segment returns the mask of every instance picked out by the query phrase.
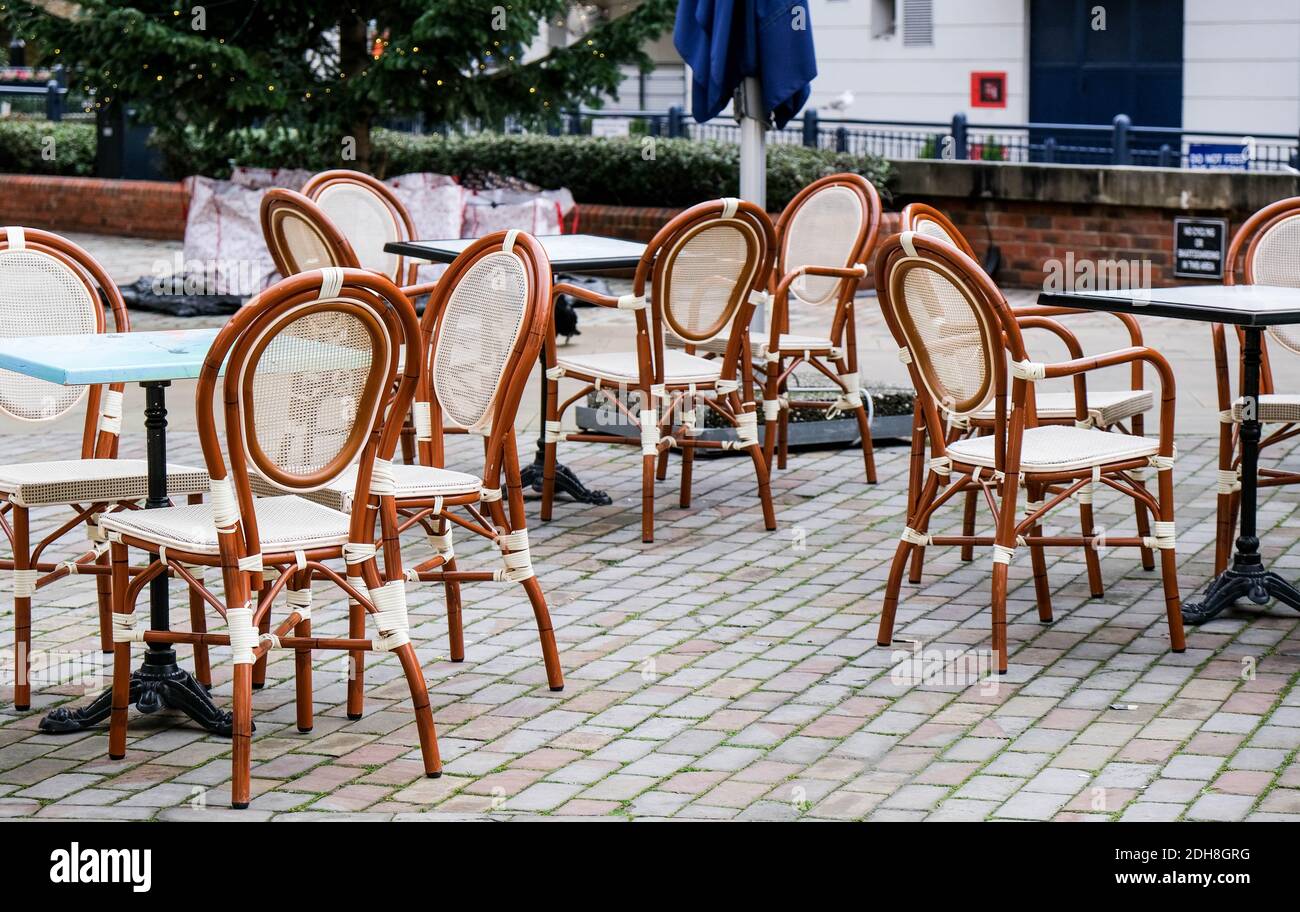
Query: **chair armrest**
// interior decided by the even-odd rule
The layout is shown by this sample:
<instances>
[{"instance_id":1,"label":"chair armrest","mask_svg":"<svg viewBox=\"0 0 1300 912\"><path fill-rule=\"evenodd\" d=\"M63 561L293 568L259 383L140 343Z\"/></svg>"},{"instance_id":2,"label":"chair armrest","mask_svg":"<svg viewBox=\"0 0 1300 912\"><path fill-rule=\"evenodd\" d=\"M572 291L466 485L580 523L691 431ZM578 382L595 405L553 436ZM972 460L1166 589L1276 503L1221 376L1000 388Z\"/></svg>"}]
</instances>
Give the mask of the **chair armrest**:
<instances>
[{"instance_id":1,"label":"chair armrest","mask_svg":"<svg viewBox=\"0 0 1300 912\"><path fill-rule=\"evenodd\" d=\"M1013 376L1022 381L1081 375L1089 371L1126 363L1144 362L1151 365L1159 377L1161 385L1160 430L1160 454L1173 455L1174 406L1176 386L1172 368L1167 359L1153 348L1134 346L1097 355L1058 363L1012 362L1011 367Z\"/></svg>"},{"instance_id":2,"label":"chair armrest","mask_svg":"<svg viewBox=\"0 0 1300 912\"><path fill-rule=\"evenodd\" d=\"M428 282L405 286L400 289L407 297L413 299L420 296L432 293L435 289L437 284L436 280Z\"/></svg>"},{"instance_id":3,"label":"chair armrest","mask_svg":"<svg viewBox=\"0 0 1300 912\"><path fill-rule=\"evenodd\" d=\"M617 298L609 295L603 295L589 289L567 283L558 283L552 286L552 297L562 294L566 294L588 303L609 308L632 310L644 310L648 304L645 295L625 295Z\"/></svg>"},{"instance_id":4,"label":"chair armrest","mask_svg":"<svg viewBox=\"0 0 1300 912\"><path fill-rule=\"evenodd\" d=\"M835 267L812 265L801 266L785 274L780 280L772 297L773 311L768 318L771 331L771 343L774 347L778 343L780 333L784 331L785 319L788 309L789 290L793 283L804 275L838 278L856 283L869 274L866 265L856 264L850 267Z\"/></svg>"}]
</instances>

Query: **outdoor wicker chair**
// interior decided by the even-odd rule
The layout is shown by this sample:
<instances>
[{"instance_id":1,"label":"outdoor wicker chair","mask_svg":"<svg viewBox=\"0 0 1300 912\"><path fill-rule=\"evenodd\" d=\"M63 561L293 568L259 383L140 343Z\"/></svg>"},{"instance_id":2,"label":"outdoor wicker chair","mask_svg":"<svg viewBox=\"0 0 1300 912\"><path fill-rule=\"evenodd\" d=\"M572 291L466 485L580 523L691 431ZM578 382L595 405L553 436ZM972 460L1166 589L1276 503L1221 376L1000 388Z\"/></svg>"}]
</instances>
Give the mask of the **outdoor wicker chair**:
<instances>
[{"instance_id":1,"label":"outdoor wicker chair","mask_svg":"<svg viewBox=\"0 0 1300 912\"><path fill-rule=\"evenodd\" d=\"M1223 282L1227 285L1234 285L1239 260L1243 283L1300 287L1300 197L1292 197L1269 205L1249 217L1234 235L1228 248ZM1225 327L1221 324L1212 324L1220 425L1215 573L1223 573L1231 557L1240 503L1241 464L1240 459L1240 425L1246 404L1241 397L1233 397ZM1280 349L1288 353L1283 359L1300 353L1300 327L1269 326L1261 339L1260 394L1254 410L1259 423L1274 426L1259 440L1260 451L1300 435L1300 390L1279 392L1271 356ZM1274 467L1257 469L1258 487L1276 487L1300 483L1300 472ZM1239 328L1236 334L1239 347L1243 336Z\"/></svg>"},{"instance_id":2,"label":"outdoor wicker chair","mask_svg":"<svg viewBox=\"0 0 1300 912\"><path fill-rule=\"evenodd\" d=\"M425 773L437 777L441 769L425 680L410 639L391 461L401 423L392 418L406 413L418 383L419 359L410 359L398 373L398 347L419 345L420 326L410 302L390 280L365 270L328 268L287 278L253 299L222 328L205 360L196 395L196 422L211 485L210 503L112 514L100 520L111 542L115 649L109 754L114 760L125 756L132 642L196 642L231 646L233 666L232 805L240 809L250 802L252 664L272 649L294 650L298 730L312 729L312 658L314 650L391 651L398 657L412 696ZM138 595L152 577L170 570L226 619L227 634L137 631L134 610ZM323 638L311 633L313 578L335 584L351 601L349 637ZM301 497L329 485L355 466L354 501L366 507L346 514ZM129 547L159 555L144 573L129 581L126 572ZM270 632L258 630L283 589L290 611ZM254 472L277 487L281 496L254 498L250 480ZM219 568L225 599L206 588L201 568ZM383 571L378 564L375 521L382 529ZM363 610L374 619L375 637L365 638ZM220 395L224 421L219 424L213 406ZM326 561L343 561L345 576Z\"/></svg>"},{"instance_id":3,"label":"outdoor wicker chair","mask_svg":"<svg viewBox=\"0 0 1300 912\"><path fill-rule=\"evenodd\" d=\"M0 466L0 525L12 548L12 558L0 560L0 570L12 571L15 639L13 706L20 710L30 709L31 607L34 592L71 573L97 576L101 645L105 652L112 650L107 546L98 520L108 511L132 508L147 494L147 465L144 459L117 459L122 423L123 384L85 387L64 386L0 370L0 414L35 427L46 427L86 404L79 457ZM42 230L11 227L0 229L0 337L108 332L104 300L112 313L115 332L129 332L128 314L116 285L88 252L64 238ZM176 496L200 496L208 487L204 469L169 463L167 477L169 491ZM49 506L69 507L72 514L32 547L30 535L31 510ZM56 562L45 556L45 550L79 527L85 528L91 547L74 557Z\"/></svg>"},{"instance_id":4,"label":"outdoor wicker chair","mask_svg":"<svg viewBox=\"0 0 1300 912\"><path fill-rule=\"evenodd\" d=\"M366 176L355 172L325 172L308 182L322 200L319 204L303 194L280 188L267 191L262 200L260 215L264 238L277 268L284 277L324 267L368 268L399 283L405 269L384 259L382 248L387 234L376 244L375 238L359 233L356 227L345 233L326 211L325 205L356 205L356 210L340 209L343 224L354 224L359 218L367 228L378 221L374 211L381 202L370 185L355 179ZM403 460L409 464L415 462L414 425L409 415L403 425L401 441ZM413 302L434 290L436 282L414 283L413 264L402 290ZM324 180L328 175L340 173L352 177L350 181ZM364 264L350 238L356 238L367 256ZM356 203L360 194L366 194L366 205Z\"/></svg>"},{"instance_id":5,"label":"outdoor wicker chair","mask_svg":"<svg viewBox=\"0 0 1300 912\"><path fill-rule=\"evenodd\" d=\"M748 329L761 288L772 268L775 232L765 212L754 204L730 198L695 205L672 219L649 242L635 272L632 293L616 298L564 283L556 285L553 292L601 306L633 311L637 333L635 351L557 356L554 328L549 329L545 351L547 364L545 446L541 519L551 519L555 485L556 445L559 440L637 445L642 453L642 540L653 542L656 461L675 445L682 449L681 507L690 506L692 464L695 448L745 449L753 459L765 528L776 528L767 467L757 435L757 416ZM569 407L593 392L603 395L619 419L610 423L635 428L635 437L611 431L561 433L562 417ZM736 429L736 439L704 439L704 409L711 410ZM712 359L697 356L693 349L726 338L724 356ZM563 376L582 382L582 389L561 403L558 383ZM666 329L686 343L686 351L665 348Z\"/></svg>"},{"instance_id":6,"label":"outdoor wicker chair","mask_svg":"<svg viewBox=\"0 0 1300 912\"><path fill-rule=\"evenodd\" d=\"M530 235L514 230L493 233L475 242L456 258L439 283L422 318L423 351L430 352L422 366L414 408L421 464L392 466L401 531L422 527L434 555L407 570L408 580L443 582L446 595L451 661L463 661L465 654L460 583L481 581L518 582L529 598L537 624L548 685L553 692L563 690L563 674L545 596L532 567L522 493L514 423L522 393L540 353L551 318L551 269L541 245ZM501 552L502 566L495 570L458 570L451 531L456 526L490 540ZM487 450L481 474L471 474L445 468L444 436L447 432L482 435ZM307 497L346 513L352 509L356 470L351 470ZM349 685L349 715L361 714L364 666L359 655Z\"/></svg>"},{"instance_id":7,"label":"outdoor wicker chair","mask_svg":"<svg viewBox=\"0 0 1300 912\"><path fill-rule=\"evenodd\" d=\"M789 413L792 408L826 410L831 416L852 412L858 424L868 483L877 483L869 416L861 394L854 314L854 299L877 239L881 215L880 197L872 184L857 174L841 173L824 177L803 188L784 209L777 223L778 255L769 286L773 295L768 330L751 340L755 356L764 362L764 452L769 466L787 467ZM830 402L789 397L787 386L791 376L802 363L813 367L841 390ZM833 306L824 337L790 333L789 310L792 297L803 307Z\"/></svg>"},{"instance_id":8,"label":"outdoor wicker chair","mask_svg":"<svg viewBox=\"0 0 1300 912\"><path fill-rule=\"evenodd\" d=\"M309 178L300 193L317 204L347 239L361 266L385 275L401 287L415 285L418 263L406 262L402 256L384 252L386 243L411 240L415 233L414 222L408 210L388 186L371 176L360 172L340 169L321 172Z\"/></svg>"},{"instance_id":9,"label":"outdoor wicker chair","mask_svg":"<svg viewBox=\"0 0 1300 912\"><path fill-rule=\"evenodd\" d=\"M1142 361L1134 361L1131 365L1129 389L1111 390L1087 389L1087 415L1082 419L1083 425L1143 436L1145 413L1153 408L1154 396L1144 385ZM911 203L902 210L899 228L952 244L973 260L978 261L969 242L942 211L922 203ZM1076 335L1060 322L1060 318L1088 313L1064 307L1026 306L1012 308L1021 329L1040 329L1057 337L1073 359L1083 357L1083 350ZM1050 392L1030 389L1030 397L1038 425L1073 425L1077 423L1074 391ZM991 403L964 419L943 412L950 442L963 436L991 433L994 421L994 407ZM908 505L914 506L924 478L924 423L914 414ZM1082 535L1091 536L1094 531L1093 501L1094 485L1085 485L1076 492ZM1092 548L1083 551L1092 597L1105 595L1098 554ZM1113 313L1105 315L1120 321L1132 347L1145 344L1139 323L1131 314ZM973 535L979 492L972 490L965 495L963 534ZM1135 499L1134 507L1138 533L1142 537L1150 536L1150 519L1142 499ZM913 583L920 581L925 549L919 548L915 553L909 578ZM1154 569L1154 553L1144 546L1140 550L1140 562L1145 570ZM1129 473L1138 487L1144 487L1150 472L1138 469ZM973 560L973 545L961 548L962 560ZM1031 498L1026 509L1034 509L1039 503Z\"/></svg>"},{"instance_id":10,"label":"outdoor wicker chair","mask_svg":"<svg viewBox=\"0 0 1300 912\"><path fill-rule=\"evenodd\" d=\"M1171 645L1176 653L1185 649L1176 575L1173 486L1175 386L1170 364L1152 348L1135 346L1091 357L1046 364L1028 360L1017 315L978 264L954 245L910 231L886 240L876 258L876 285L884 316L911 376L930 445L929 469L890 566L877 642L890 645L904 571L914 549L928 545L992 546L992 641L1000 673L1008 668L1007 605L1008 569L1019 544L1029 546L1040 621L1052 620L1044 550L1045 546L1146 547L1159 550ZM1160 440L1103 431L1083 422L1088 413L1085 372L1139 360L1149 363L1161 381ZM1154 536L1043 535L1042 518L1087 485L1103 485L1142 502L1155 515ZM973 490L982 495L994 516L994 536L929 534L933 512L958 494ZM1060 376L1074 379L1076 425L1038 425L1031 404L1031 384ZM993 402L993 427L988 435L949 440L943 412L961 421L975 415ZM1156 468L1159 488L1155 495L1135 483L1133 469ZM1022 485L1036 505L1023 518L1017 511L1017 494Z\"/></svg>"}]
</instances>

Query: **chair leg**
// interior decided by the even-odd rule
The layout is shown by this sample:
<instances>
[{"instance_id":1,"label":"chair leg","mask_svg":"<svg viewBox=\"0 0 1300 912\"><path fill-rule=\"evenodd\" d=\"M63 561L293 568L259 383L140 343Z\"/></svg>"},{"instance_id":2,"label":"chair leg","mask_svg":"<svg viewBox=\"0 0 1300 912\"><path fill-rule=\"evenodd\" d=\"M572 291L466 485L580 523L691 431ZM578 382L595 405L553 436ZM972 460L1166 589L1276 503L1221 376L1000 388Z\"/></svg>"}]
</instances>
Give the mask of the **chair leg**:
<instances>
[{"instance_id":1,"label":"chair leg","mask_svg":"<svg viewBox=\"0 0 1300 912\"><path fill-rule=\"evenodd\" d=\"M31 698L30 673L31 629L31 596L14 596L15 662L14 687L14 709L20 711L30 710ZM14 574L29 569L30 555L29 528L29 513L26 507L14 505L13 510L12 537Z\"/></svg>"},{"instance_id":2,"label":"chair leg","mask_svg":"<svg viewBox=\"0 0 1300 912\"><path fill-rule=\"evenodd\" d=\"M1143 538L1149 537L1151 533L1150 528L1150 519L1146 505L1140 500L1135 499L1135 517L1138 535ZM1147 571L1153 570L1155 565L1153 550L1144 546L1140 546L1140 557L1142 568ZM1139 480L1134 480L1134 487L1139 490L1146 490L1145 483Z\"/></svg>"},{"instance_id":3,"label":"chair leg","mask_svg":"<svg viewBox=\"0 0 1300 912\"><path fill-rule=\"evenodd\" d=\"M788 461L789 437L790 409L782 409L779 414L778 423L779 436L778 440L777 467L781 470L786 470Z\"/></svg>"},{"instance_id":4,"label":"chair leg","mask_svg":"<svg viewBox=\"0 0 1300 912\"><path fill-rule=\"evenodd\" d=\"M908 503L907 516L915 515L921 494L925 475L925 427L921 418L918 406L914 407L911 447L909 458ZM924 556L924 548L918 548L913 551L909 580L914 583L919 582L921 578Z\"/></svg>"},{"instance_id":5,"label":"chair leg","mask_svg":"<svg viewBox=\"0 0 1300 912\"><path fill-rule=\"evenodd\" d=\"M764 519L765 530L772 531L776 529L776 523L774 506L771 495L768 467L760 447L756 441L748 449L754 464L758 482L758 492Z\"/></svg>"},{"instance_id":6,"label":"chair leg","mask_svg":"<svg viewBox=\"0 0 1300 912\"><path fill-rule=\"evenodd\" d=\"M692 495L691 490L694 449L692 445L685 445L681 447L682 453L681 476L679 506L684 509L690 507Z\"/></svg>"},{"instance_id":7,"label":"chair leg","mask_svg":"<svg viewBox=\"0 0 1300 912\"><path fill-rule=\"evenodd\" d=\"M234 666L233 687L232 756L231 806L235 809L246 809L250 801L252 708L253 665L241 663Z\"/></svg>"},{"instance_id":8,"label":"chair leg","mask_svg":"<svg viewBox=\"0 0 1300 912\"><path fill-rule=\"evenodd\" d=\"M195 679L205 688L210 689L212 685L210 656L207 644L194 644ZM192 588L189 592L189 608L192 633L206 633L206 623L205 602ZM193 504L202 503L202 494L189 496L188 503Z\"/></svg>"},{"instance_id":9,"label":"chair leg","mask_svg":"<svg viewBox=\"0 0 1300 912\"><path fill-rule=\"evenodd\" d=\"M358 720L362 717L364 709L364 684L365 650L349 651L346 715L349 720ZM349 600L349 639L365 639L365 611L359 603Z\"/></svg>"},{"instance_id":10,"label":"chair leg","mask_svg":"<svg viewBox=\"0 0 1300 912\"><path fill-rule=\"evenodd\" d=\"M110 575L111 569L107 551L96 558L95 562L110 572L96 575L97 598L99 613L101 652L105 654L112 654L114 650L111 625L112 606L111 583Z\"/></svg>"},{"instance_id":11,"label":"chair leg","mask_svg":"<svg viewBox=\"0 0 1300 912\"><path fill-rule=\"evenodd\" d=\"M979 488L973 488L966 492L964 499L962 535L967 536L975 536L975 523L978 504ZM967 562L974 561L974 545L969 543L961 545L960 554L960 560ZM919 582L919 578L914 581Z\"/></svg>"},{"instance_id":12,"label":"chair leg","mask_svg":"<svg viewBox=\"0 0 1300 912\"><path fill-rule=\"evenodd\" d=\"M642 515L642 540L646 543L653 542L654 510L656 454L643 454Z\"/></svg>"},{"instance_id":13,"label":"chair leg","mask_svg":"<svg viewBox=\"0 0 1300 912\"><path fill-rule=\"evenodd\" d=\"M195 677L199 684L208 689L212 687L211 667L208 646L202 643L194 644L194 657ZM203 599L192 590L189 594L189 607L191 627L192 632L200 634L207 632L206 626L205 605Z\"/></svg>"},{"instance_id":14,"label":"chair leg","mask_svg":"<svg viewBox=\"0 0 1300 912\"><path fill-rule=\"evenodd\" d=\"M1045 549L1042 544L1029 545L1035 590L1035 597L1040 623L1051 623L1053 619L1050 586L1046 568ZM1037 501L1042 499L1043 493L1040 486L1028 489L1028 500ZM1029 530L1029 535L1042 536L1042 525L1036 522Z\"/></svg>"},{"instance_id":15,"label":"chair leg","mask_svg":"<svg viewBox=\"0 0 1300 912\"><path fill-rule=\"evenodd\" d=\"M1185 632L1181 614L1181 605L1177 577L1176 551L1172 548L1160 548L1162 582L1166 603L1167 617L1172 649L1175 653L1183 653L1186 648ZM1159 471L1158 476L1159 504L1162 521L1174 523L1174 504L1172 471Z\"/></svg>"},{"instance_id":16,"label":"chair leg","mask_svg":"<svg viewBox=\"0 0 1300 912\"><path fill-rule=\"evenodd\" d=\"M409 642L397 649L396 653L401 664L410 689L425 773L428 778L440 778L442 766L437 743L436 733L425 680L413 647Z\"/></svg>"},{"instance_id":17,"label":"chair leg","mask_svg":"<svg viewBox=\"0 0 1300 912\"><path fill-rule=\"evenodd\" d=\"M463 662L465 656L461 591L459 582L444 579L444 591L447 608L448 631L450 660L454 662ZM449 528L449 523L445 518L439 517L438 526L439 534L446 534ZM443 567L444 572L455 572L457 568L456 560L454 556Z\"/></svg>"},{"instance_id":18,"label":"chair leg","mask_svg":"<svg viewBox=\"0 0 1300 912\"><path fill-rule=\"evenodd\" d=\"M1226 570L1231 557L1234 537L1232 533L1233 519L1233 493L1220 493L1217 498L1216 523L1216 543L1214 573L1216 577ZM1236 426L1230 423L1220 422L1218 461L1218 468L1221 473L1233 470L1236 447L1234 433Z\"/></svg>"},{"instance_id":19,"label":"chair leg","mask_svg":"<svg viewBox=\"0 0 1300 912\"><path fill-rule=\"evenodd\" d=\"M1008 653L1006 603L1009 565L995 561L993 566L992 581L992 646L996 656L998 674L1005 674L1008 669Z\"/></svg>"},{"instance_id":20,"label":"chair leg","mask_svg":"<svg viewBox=\"0 0 1300 912\"><path fill-rule=\"evenodd\" d=\"M1091 597L1101 598L1104 594L1097 546L1090 544L1084 546L1084 556ZM1081 495L1079 503L1081 534L1086 537L1095 535L1095 522L1091 500L1093 484L1090 484L1079 490Z\"/></svg>"},{"instance_id":21,"label":"chair leg","mask_svg":"<svg viewBox=\"0 0 1300 912\"><path fill-rule=\"evenodd\" d=\"M308 733L314 728L312 657L312 650L302 647L295 649L295 688L297 729L301 733ZM293 589L310 591L311 579L310 572L296 574L290 584ZM294 627L294 636L306 638L311 636L311 620L307 617Z\"/></svg>"},{"instance_id":22,"label":"chair leg","mask_svg":"<svg viewBox=\"0 0 1300 912\"><path fill-rule=\"evenodd\" d=\"M877 645L888 646L892 644L894 624L903 574L908 562L909 553L915 546L905 541L900 541L890 567L878 629Z\"/></svg>"},{"instance_id":23,"label":"chair leg","mask_svg":"<svg viewBox=\"0 0 1300 912\"><path fill-rule=\"evenodd\" d=\"M108 754L111 760L124 759L126 751L127 717L130 700L131 658L131 642L114 642L114 654ZM129 584L128 547L119 543L112 543L110 547L111 572L112 576L111 595L114 614L130 614L134 608L134 604L127 604L127 591Z\"/></svg>"},{"instance_id":24,"label":"chair leg","mask_svg":"<svg viewBox=\"0 0 1300 912\"><path fill-rule=\"evenodd\" d=\"M254 662L252 676L252 689L259 690L265 686L267 667L269 659L269 654L263 654ZM271 611L268 610L258 625L260 634L269 634L271 629ZM254 593L254 597L266 588L264 582Z\"/></svg>"},{"instance_id":25,"label":"chair leg","mask_svg":"<svg viewBox=\"0 0 1300 912\"><path fill-rule=\"evenodd\" d=\"M877 484L877 475L874 454L874 449L868 416L864 405L859 405L856 410L856 416L862 441L867 484Z\"/></svg>"},{"instance_id":26,"label":"chair leg","mask_svg":"<svg viewBox=\"0 0 1300 912\"><path fill-rule=\"evenodd\" d=\"M780 429L780 417L785 410L777 408L777 417L764 421L763 449L765 460L770 469L775 467L775 455ZM782 365L780 361L767 363L764 381L764 402L779 402L779 378Z\"/></svg>"},{"instance_id":27,"label":"chair leg","mask_svg":"<svg viewBox=\"0 0 1300 912\"><path fill-rule=\"evenodd\" d=\"M553 510L557 457L556 450L557 444L553 441L544 441L542 496L540 510L540 520L551 521ZM560 418L558 410L558 381L549 379L546 382L546 409L545 422L558 422Z\"/></svg>"},{"instance_id":28,"label":"chair leg","mask_svg":"<svg viewBox=\"0 0 1300 912\"><path fill-rule=\"evenodd\" d=\"M666 480L669 457L669 450L666 449L659 453L656 472L656 480L661 481Z\"/></svg>"},{"instance_id":29,"label":"chair leg","mask_svg":"<svg viewBox=\"0 0 1300 912\"><path fill-rule=\"evenodd\" d=\"M549 689L556 692L564 690L563 673L560 664L557 646L552 623L546 601L539 580L534 576L523 581L523 586L532 606L537 624Z\"/></svg>"}]
</instances>

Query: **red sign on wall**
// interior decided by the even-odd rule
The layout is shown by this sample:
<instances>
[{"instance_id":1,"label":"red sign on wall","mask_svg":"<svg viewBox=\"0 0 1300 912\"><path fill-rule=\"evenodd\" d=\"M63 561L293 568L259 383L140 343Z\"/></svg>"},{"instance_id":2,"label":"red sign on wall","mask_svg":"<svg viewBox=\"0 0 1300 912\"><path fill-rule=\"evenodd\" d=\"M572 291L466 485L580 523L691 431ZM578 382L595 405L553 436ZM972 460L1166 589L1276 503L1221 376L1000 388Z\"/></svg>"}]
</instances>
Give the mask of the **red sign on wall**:
<instances>
[{"instance_id":1,"label":"red sign on wall","mask_svg":"<svg viewBox=\"0 0 1300 912\"><path fill-rule=\"evenodd\" d=\"M974 108L1006 108L1006 72L972 72L970 86L970 105Z\"/></svg>"}]
</instances>

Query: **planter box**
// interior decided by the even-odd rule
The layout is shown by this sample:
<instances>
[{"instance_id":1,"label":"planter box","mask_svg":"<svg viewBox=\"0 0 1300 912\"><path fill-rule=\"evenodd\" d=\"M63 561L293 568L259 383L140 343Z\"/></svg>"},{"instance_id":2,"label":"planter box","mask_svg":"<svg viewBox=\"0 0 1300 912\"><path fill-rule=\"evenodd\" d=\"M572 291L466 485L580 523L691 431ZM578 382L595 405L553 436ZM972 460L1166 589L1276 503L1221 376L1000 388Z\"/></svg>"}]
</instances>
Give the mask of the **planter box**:
<instances>
[{"instance_id":1,"label":"planter box","mask_svg":"<svg viewBox=\"0 0 1300 912\"><path fill-rule=\"evenodd\" d=\"M789 446L794 447L818 447L838 449L857 444L859 439L856 419L841 418L832 420L789 422ZM876 416L871 425L873 444L880 445L885 441L910 442L912 419L909 415ZM615 434L632 438L639 438L639 428L629 423L602 424L600 410L587 406L577 406L574 411L579 428L593 432ZM734 440L736 436L733 428L705 428L697 437L707 440ZM735 451L705 449L698 451L697 456L720 455ZM763 430L760 424L759 439L762 440Z\"/></svg>"}]
</instances>

